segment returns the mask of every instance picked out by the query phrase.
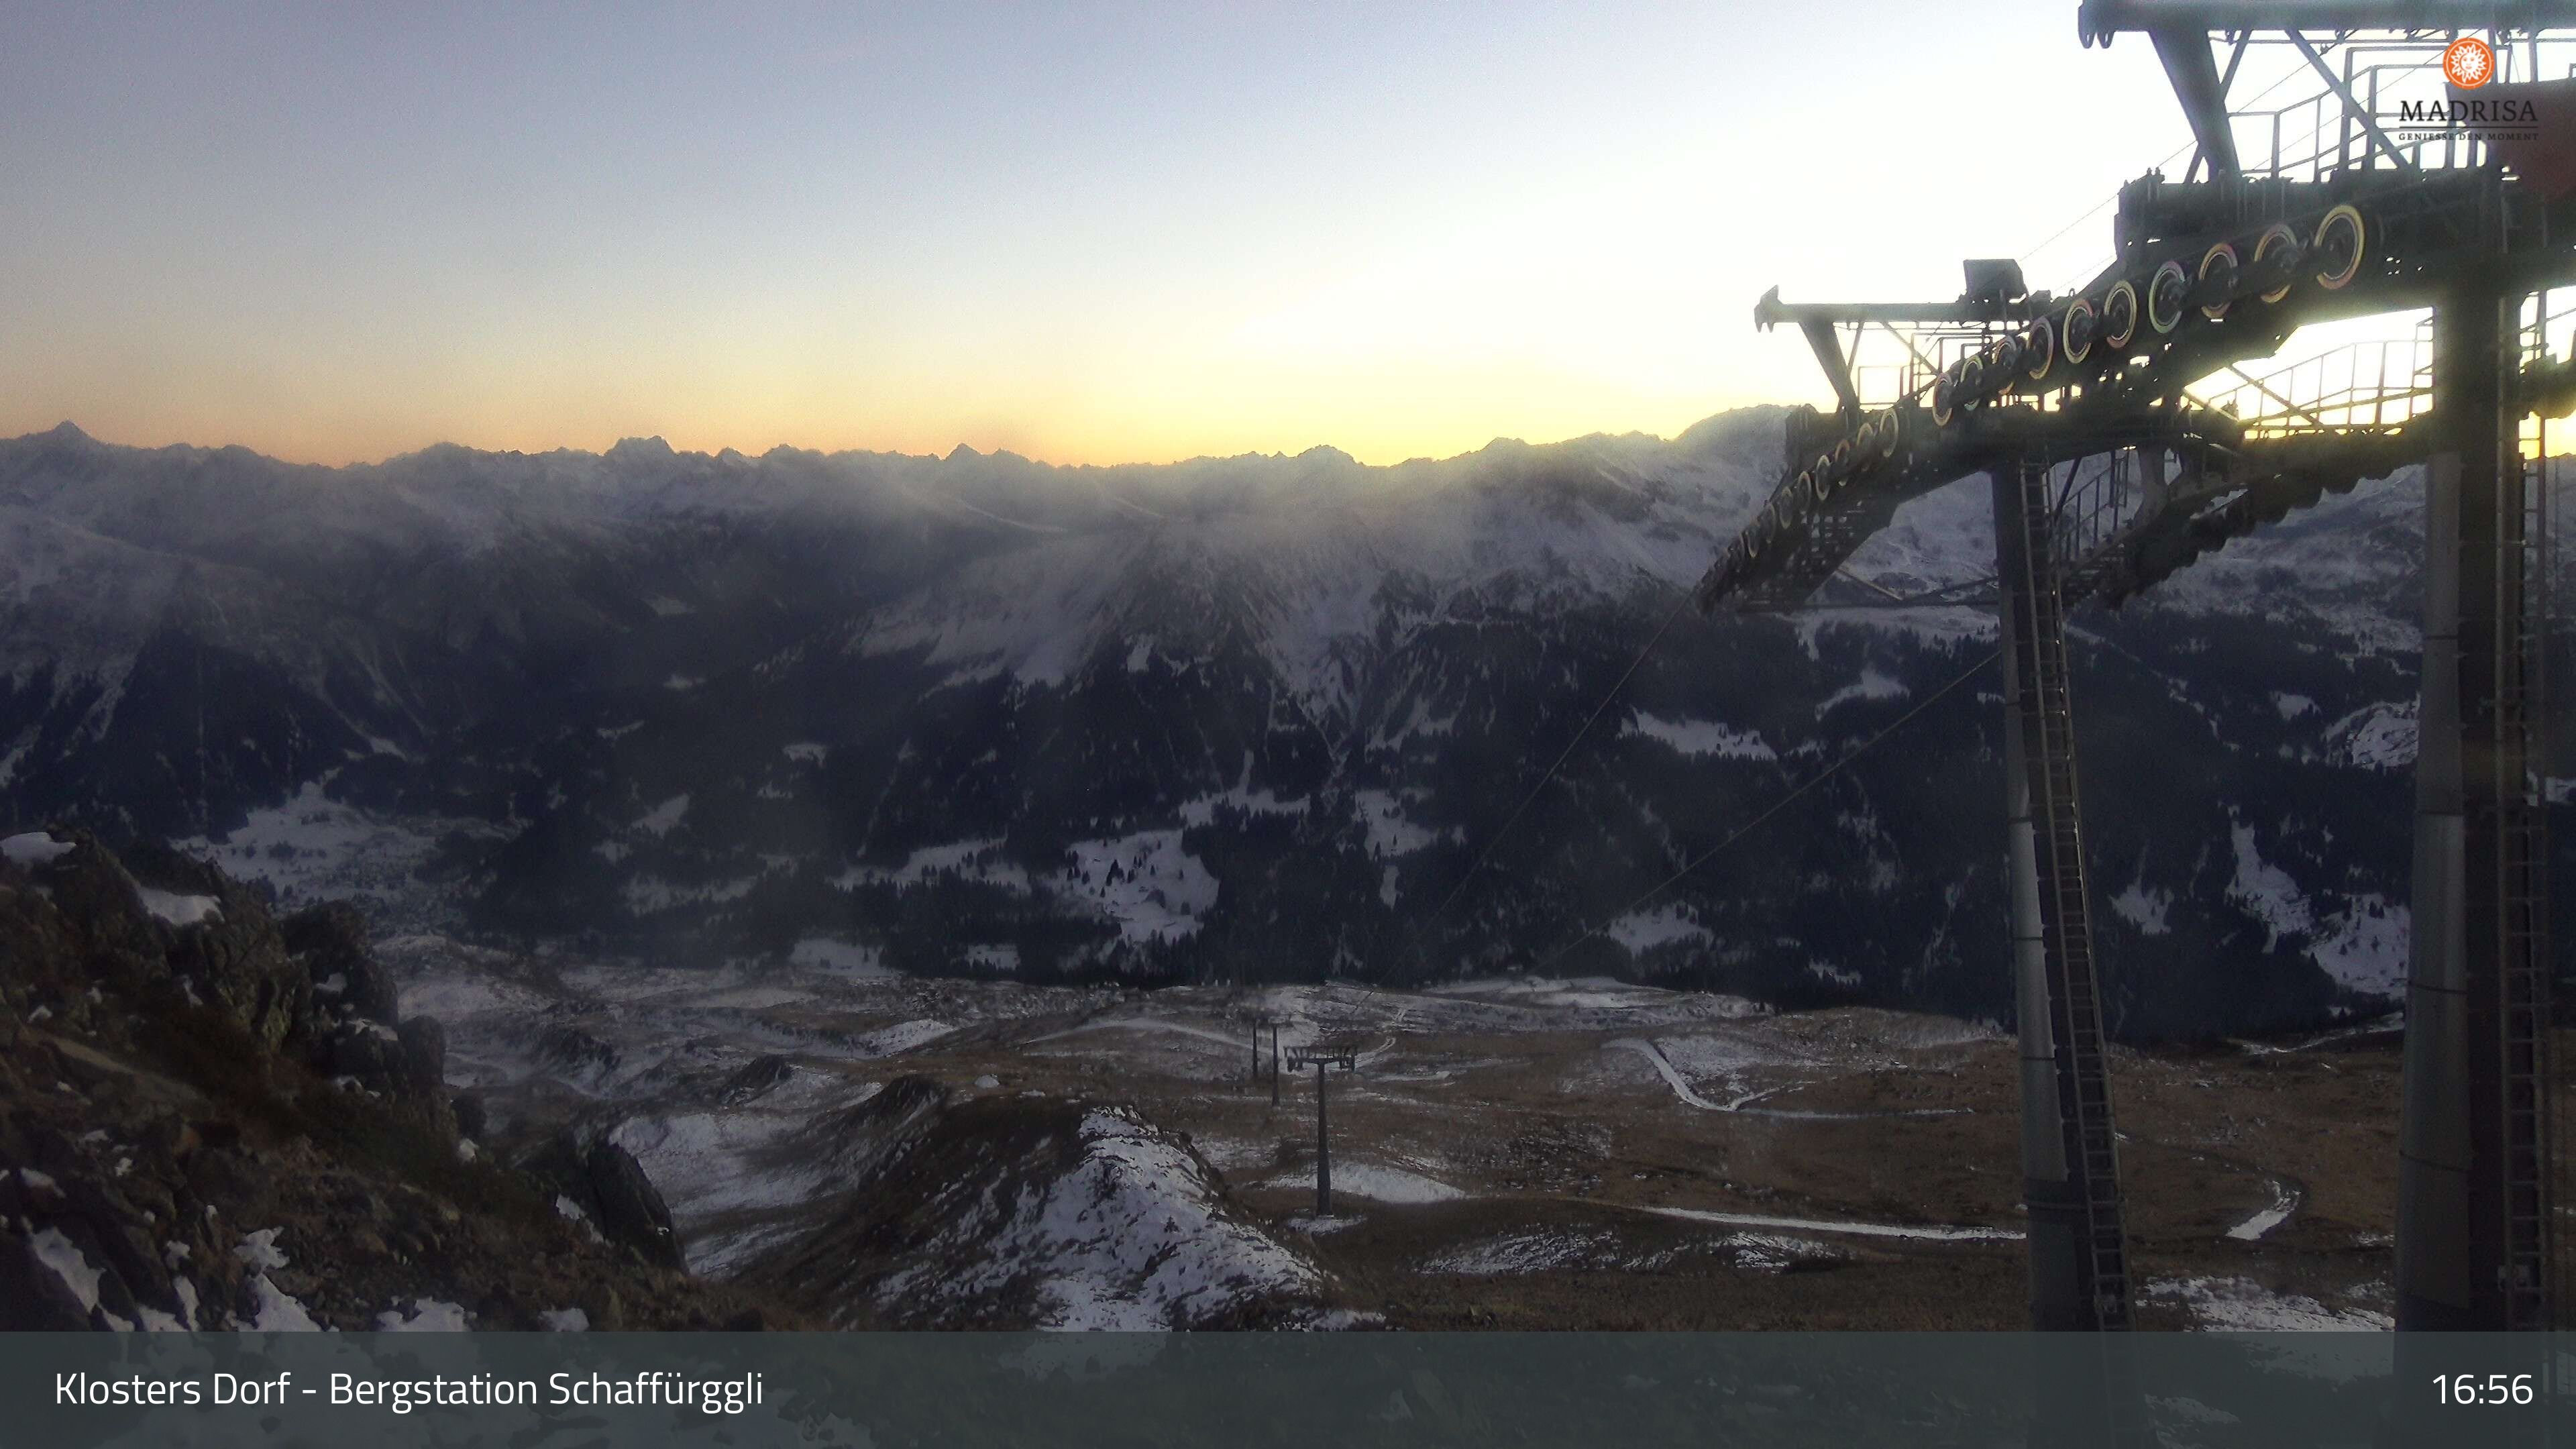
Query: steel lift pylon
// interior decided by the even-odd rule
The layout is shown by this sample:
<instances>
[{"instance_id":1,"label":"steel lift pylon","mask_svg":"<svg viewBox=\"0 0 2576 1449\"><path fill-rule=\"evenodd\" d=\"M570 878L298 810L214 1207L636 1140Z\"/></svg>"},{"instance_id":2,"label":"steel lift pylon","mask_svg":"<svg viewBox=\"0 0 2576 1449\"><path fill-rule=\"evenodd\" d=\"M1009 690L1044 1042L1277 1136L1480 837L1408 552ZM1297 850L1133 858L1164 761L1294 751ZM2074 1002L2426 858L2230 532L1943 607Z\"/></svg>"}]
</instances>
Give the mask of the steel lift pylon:
<instances>
[{"instance_id":1,"label":"steel lift pylon","mask_svg":"<svg viewBox=\"0 0 2576 1449\"><path fill-rule=\"evenodd\" d=\"M1992 473L2003 676L2007 860L2021 1075L2022 1152L2031 1320L2042 1331L2124 1330L2131 1327L2130 1281L2103 1021L2094 955L2079 801L2063 595L2049 524L2054 512L2050 469L2016 458ZM2153 1444L2127 1345L2105 1339L2090 1373L2069 1374L2054 1364L2039 1374L2034 1443L2106 1442L2127 1449Z\"/></svg>"},{"instance_id":2,"label":"steel lift pylon","mask_svg":"<svg viewBox=\"0 0 2576 1449\"><path fill-rule=\"evenodd\" d=\"M1993 479L2005 710L2004 730L2008 865L2022 1074L2023 1154L2034 1325L2044 1329L2117 1329L2129 1326L2130 1301L2113 1123L2086 880L2062 597L2046 526L2052 503L2048 470L2021 461L1998 470Z\"/></svg>"},{"instance_id":3,"label":"steel lift pylon","mask_svg":"<svg viewBox=\"0 0 2576 1449\"><path fill-rule=\"evenodd\" d=\"M1792 410L1779 486L1698 587L1702 609L1742 612L1961 603L1955 587L1848 605L1849 559L1907 500L1980 472L1993 482L2002 645L2013 965L2020 1024L2032 1324L2043 1329L2114 1330L2130 1326L2130 1279L2088 903L2065 637L2066 611L2088 600L2116 605L2232 539L2358 482L2425 464L2427 563L2396 1281L2400 1329L2546 1328L2557 1302L2543 689L2549 577L2545 422L2576 407L2576 363L2550 296L2576 274L2576 2L2530 0L2085 0L2078 27L2087 45L2141 33L2152 43L2193 130L2193 161L2178 182L2152 170L2120 191L2111 263L2063 297L2027 289L2014 263L1971 262L1958 300L1931 304L1784 304L1774 288L1755 309L1757 326L1798 325L1834 385L1833 411ZM2123 1355L2104 1349L2101 1404L2044 1406L2038 1437L2055 1442L2149 1442ZM2412 337L2345 343L2262 377L2246 370L2318 323L2424 315ZM2543 123L2526 129L2419 123L2472 90L2492 109L2529 108ZM2287 73L2247 100L2234 95L2250 53ZM1880 332L1899 346L1896 362L1865 374L1860 349ZM2465 88L2449 61L2466 37L2489 68ZM2273 109L2258 106L2289 80L2306 84Z\"/></svg>"}]
</instances>

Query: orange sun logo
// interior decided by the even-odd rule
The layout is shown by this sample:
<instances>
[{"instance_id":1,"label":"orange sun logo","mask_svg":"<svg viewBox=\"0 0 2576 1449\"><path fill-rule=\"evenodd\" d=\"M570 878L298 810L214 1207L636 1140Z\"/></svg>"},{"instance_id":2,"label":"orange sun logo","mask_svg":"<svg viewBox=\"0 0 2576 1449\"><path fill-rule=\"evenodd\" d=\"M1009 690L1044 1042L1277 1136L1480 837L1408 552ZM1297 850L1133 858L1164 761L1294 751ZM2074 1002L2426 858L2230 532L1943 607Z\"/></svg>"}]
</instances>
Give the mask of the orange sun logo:
<instances>
[{"instance_id":1,"label":"orange sun logo","mask_svg":"<svg viewBox=\"0 0 2576 1449\"><path fill-rule=\"evenodd\" d=\"M2473 90L2481 87L2494 77L2496 57L2487 42L2473 37L2464 37L2450 44L2443 54L2442 63L2443 73L2450 83L2464 90Z\"/></svg>"}]
</instances>

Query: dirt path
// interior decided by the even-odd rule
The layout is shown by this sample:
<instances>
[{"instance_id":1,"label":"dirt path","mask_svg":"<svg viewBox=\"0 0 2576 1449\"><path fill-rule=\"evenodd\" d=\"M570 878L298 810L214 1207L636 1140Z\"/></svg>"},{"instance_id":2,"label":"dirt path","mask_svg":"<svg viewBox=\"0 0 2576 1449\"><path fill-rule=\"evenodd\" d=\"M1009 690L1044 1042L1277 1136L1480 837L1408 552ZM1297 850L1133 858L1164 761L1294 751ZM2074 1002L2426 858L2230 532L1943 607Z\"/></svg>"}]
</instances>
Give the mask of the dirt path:
<instances>
[{"instance_id":1,"label":"dirt path","mask_svg":"<svg viewBox=\"0 0 2576 1449\"><path fill-rule=\"evenodd\" d=\"M1762 1107L1752 1105L1766 1098L1810 1084L1805 1082L1787 1083L1748 1093L1723 1104L1703 1097L1685 1081L1658 1044L1646 1038L1620 1038L1604 1043L1603 1049L1625 1049L1644 1056L1684 1104L1704 1110L1796 1120L1850 1121L1966 1115L1972 1108L1927 1108L1836 1111Z\"/></svg>"}]
</instances>

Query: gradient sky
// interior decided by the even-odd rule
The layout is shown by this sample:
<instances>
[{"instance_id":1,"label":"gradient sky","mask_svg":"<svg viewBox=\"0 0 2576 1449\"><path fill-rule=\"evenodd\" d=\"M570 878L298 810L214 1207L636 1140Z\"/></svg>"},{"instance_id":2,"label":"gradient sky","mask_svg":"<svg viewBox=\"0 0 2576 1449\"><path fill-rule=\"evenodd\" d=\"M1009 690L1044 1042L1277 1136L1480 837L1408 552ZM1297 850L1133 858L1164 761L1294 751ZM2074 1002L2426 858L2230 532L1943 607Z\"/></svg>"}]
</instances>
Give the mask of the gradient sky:
<instances>
[{"instance_id":1,"label":"gradient sky","mask_svg":"<svg viewBox=\"0 0 2576 1449\"><path fill-rule=\"evenodd\" d=\"M528 451L658 433L680 448L1010 449L1055 462L1114 462L1337 445L1372 463L1607 430L1670 434L1726 406L1824 395L1796 333L1756 334L1750 306L1774 282L1792 299L1954 296L1962 255L2026 255L2188 136L2146 43L2080 49L2073 0L1809 0L1805 3L921 6L45 5L0 1L0 436L71 421L113 442L239 443L299 461L371 460L443 440ZM2030 280L2062 286L2108 248L2106 212L2077 228Z\"/></svg>"}]
</instances>

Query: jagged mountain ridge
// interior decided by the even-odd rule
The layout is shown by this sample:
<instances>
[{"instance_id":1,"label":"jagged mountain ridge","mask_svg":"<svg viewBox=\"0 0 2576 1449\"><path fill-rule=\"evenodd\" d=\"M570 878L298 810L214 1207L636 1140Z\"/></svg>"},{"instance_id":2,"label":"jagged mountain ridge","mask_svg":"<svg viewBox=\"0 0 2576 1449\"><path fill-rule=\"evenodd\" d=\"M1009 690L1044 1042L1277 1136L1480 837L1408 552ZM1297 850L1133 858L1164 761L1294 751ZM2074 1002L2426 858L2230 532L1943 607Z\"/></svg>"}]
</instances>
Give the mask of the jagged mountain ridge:
<instances>
[{"instance_id":1,"label":"jagged mountain ridge","mask_svg":"<svg viewBox=\"0 0 2576 1449\"><path fill-rule=\"evenodd\" d=\"M74 814L113 832L186 834L288 892L356 886L382 910L459 917L485 930L705 954L861 951L916 970L1401 978L1536 965L1706 981L1783 1000L1875 999L1997 1015L2009 1008L2001 959L1999 726L1990 674L1644 910L1617 909L1986 653L1992 624L1969 610L1678 622L1510 832L1504 820L1769 485L1779 413L1715 417L1674 440L1598 437L1370 469L1330 450L1147 467L1057 469L1007 455L677 454L649 439L596 454L493 455L446 447L350 470L296 468L233 449L119 449L61 430L0 444L0 535L14 567L0 590L0 809L24 821ZM2119 614L2079 614L2078 685L2110 996L2124 1031L2176 1035L2309 1020L2384 995L2401 952L2417 527L2409 482L2374 483L2239 543ZM1858 563L1893 580L1966 577L1990 559L1983 492L1973 481L1912 504Z\"/></svg>"}]
</instances>

